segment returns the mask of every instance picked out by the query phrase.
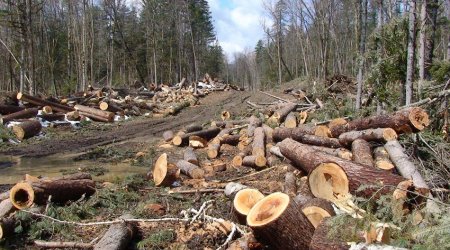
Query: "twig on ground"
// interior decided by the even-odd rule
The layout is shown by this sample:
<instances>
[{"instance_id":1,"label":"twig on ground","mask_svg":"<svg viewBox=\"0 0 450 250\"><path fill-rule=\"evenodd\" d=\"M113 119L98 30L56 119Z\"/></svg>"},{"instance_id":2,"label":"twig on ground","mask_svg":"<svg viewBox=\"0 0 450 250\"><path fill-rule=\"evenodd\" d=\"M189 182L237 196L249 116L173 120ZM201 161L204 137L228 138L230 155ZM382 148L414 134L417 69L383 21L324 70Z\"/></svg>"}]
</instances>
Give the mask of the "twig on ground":
<instances>
[{"instance_id":1,"label":"twig on ground","mask_svg":"<svg viewBox=\"0 0 450 250\"><path fill-rule=\"evenodd\" d=\"M269 168L253 173L243 176L228 180L227 182L231 182L242 179L250 177L256 175L266 172L267 172L274 169L275 168L277 167L275 166Z\"/></svg>"},{"instance_id":2,"label":"twig on ground","mask_svg":"<svg viewBox=\"0 0 450 250\"><path fill-rule=\"evenodd\" d=\"M58 241L60 242L47 241L35 240L34 243L34 245L40 248L52 249L53 248L68 248L87 249L91 249L93 248L93 244L91 243L71 242L66 242Z\"/></svg>"},{"instance_id":3,"label":"twig on ground","mask_svg":"<svg viewBox=\"0 0 450 250\"><path fill-rule=\"evenodd\" d=\"M168 194L185 194L202 193L207 193L222 192L225 190L223 189L193 189L189 190L174 190L168 191Z\"/></svg>"}]
</instances>

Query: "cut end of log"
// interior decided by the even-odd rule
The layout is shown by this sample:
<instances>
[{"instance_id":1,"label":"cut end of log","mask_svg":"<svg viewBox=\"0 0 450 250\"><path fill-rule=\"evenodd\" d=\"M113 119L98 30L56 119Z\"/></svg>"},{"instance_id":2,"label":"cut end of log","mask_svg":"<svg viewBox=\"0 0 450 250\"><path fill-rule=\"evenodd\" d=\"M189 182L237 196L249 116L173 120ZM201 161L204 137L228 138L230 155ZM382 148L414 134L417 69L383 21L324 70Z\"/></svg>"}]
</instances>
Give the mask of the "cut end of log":
<instances>
[{"instance_id":1,"label":"cut end of log","mask_svg":"<svg viewBox=\"0 0 450 250\"><path fill-rule=\"evenodd\" d=\"M327 200L334 201L339 197L346 196L349 192L349 181L347 176L340 166L334 163L323 163L314 169L310 174L308 178L311 191L315 197L322 198Z\"/></svg>"},{"instance_id":2,"label":"cut end of log","mask_svg":"<svg viewBox=\"0 0 450 250\"><path fill-rule=\"evenodd\" d=\"M416 129L420 131L422 130L430 124L429 116L428 115L426 111L421 108L417 107L414 108L413 107L409 114L409 119L411 123Z\"/></svg>"},{"instance_id":3,"label":"cut end of log","mask_svg":"<svg viewBox=\"0 0 450 250\"><path fill-rule=\"evenodd\" d=\"M238 167L242 166L243 158L241 155L239 155L235 156L232 160L232 164L234 167Z\"/></svg>"},{"instance_id":4,"label":"cut end of log","mask_svg":"<svg viewBox=\"0 0 450 250\"><path fill-rule=\"evenodd\" d=\"M246 216L247 216L250 211L255 204L259 201L264 198L264 195L259 191L255 189L243 189L238 192L235 197L233 201L233 205L235 210L240 214Z\"/></svg>"},{"instance_id":5,"label":"cut end of log","mask_svg":"<svg viewBox=\"0 0 450 250\"><path fill-rule=\"evenodd\" d=\"M153 173L153 179L156 186L169 186L179 177L180 171L174 164L171 164L167 162L167 153L163 153L157 160L154 166Z\"/></svg>"},{"instance_id":6,"label":"cut end of log","mask_svg":"<svg viewBox=\"0 0 450 250\"><path fill-rule=\"evenodd\" d=\"M23 95L23 93L19 92L16 97L18 100L22 100L21 99Z\"/></svg>"},{"instance_id":7,"label":"cut end of log","mask_svg":"<svg viewBox=\"0 0 450 250\"><path fill-rule=\"evenodd\" d=\"M204 138L197 136L190 136L189 139L189 146L191 146L193 148L203 148L207 146L208 142Z\"/></svg>"},{"instance_id":8,"label":"cut end of log","mask_svg":"<svg viewBox=\"0 0 450 250\"><path fill-rule=\"evenodd\" d=\"M178 146L182 144L182 139L180 135L177 135L173 137L172 142L174 145Z\"/></svg>"},{"instance_id":9,"label":"cut end of log","mask_svg":"<svg viewBox=\"0 0 450 250\"><path fill-rule=\"evenodd\" d=\"M303 208L302 211L314 227L315 228L317 228L324 218L333 216L330 213L324 209L320 207L314 206L310 206Z\"/></svg>"},{"instance_id":10,"label":"cut end of log","mask_svg":"<svg viewBox=\"0 0 450 250\"><path fill-rule=\"evenodd\" d=\"M221 116L221 117L223 121L228 120L230 119L231 115L229 111L222 111Z\"/></svg>"},{"instance_id":11,"label":"cut end of log","mask_svg":"<svg viewBox=\"0 0 450 250\"><path fill-rule=\"evenodd\" d=\"M346 119L344 118L336 118L329 122L328 127L331 128L337 126L339 126L344 125L348 123Z\"/></svg>"},{"instance_id":12,"label":"cut end of log","mask_svg":"<svg viewBox=\"0 0 450 250\"><path fill-rule=\"evenodd\" d=\"M398 136L397 135L397 134L394 129L390 128L387 128L383 130L383 137L386 141L395 140L396 140Z\"/></svg>"},{"instance_id":13,"label":"cut end of log","mask_svg":"<svg viewBox=\"0 0 450 250\"><path fill-rule=\"evenodd\" d=\"M99 104L99 108L104 111L107 111L109 106L107 102L102 102Z\"/></svg>"},{"instance_id":14,"label":"cut end of log","mask_svg":"<svg viewBox=\"0 0 450 250\"><path fill-rule=\"evenodd\" d=\"M16 135L17 139L22 140L24 139L25 135L25 131L22 127L18 126L12 126L13 133Z\"/></svg>"},{"instance_id":15,"label":"cut end of log","mask_svg":"<svg viewBox=\"0 0 450 250\"><path fill-rule=\"evenodd\" d=\"M31 185L28 183L22 182L24 183L18 183L10 189L10 199L12 204L18 209L23 209L28 208L32 206L34 202L35 194L33 189Z\"/></svg>"},{"instance_id":16,"label":"cut end of log","mask_svg":"<svg viewBox=\"0 0 450 250\"><path fill-rule=\"evenodd\" d=\"M42 112L45 114L49 114L53 113L52 109L53 108L49 106L45 106L42 108Z\"/></svg>"},{"instance_id":17,"label":"cut end of log","mask_svg":"<svg viewBox=\"0 0 450 250\"><path fill-rule=\"evenodd\" d=\"M316 126L316 128L314 134L315 135L317 136L330 138L331 137L331 133L329 128L327 126L323 125L318 125L320 126Z\"/></svg>"},{"instance_id":18,"label":"cut end of log","mask_svg":"<svg viewBox=\"0 0 450 250\"><path fill-rule=\"evenodd\" d=\"M376 167L384 170L391 170L396 167L392 164L392 162L388 160L377 160L375 163Z\"/></svg>"},{"instance_id":19,"label":"cut end of log","mask_svg":"<svg viewBox=\"0 0 450 250\"><path fill-rule=\"evenodd\" d=\"M290 197L286 194L279 192L277 192L267 196L256 203L250 211L247 216L247 225L251 227L261 227L265 225L270 223L278 218L284 211L288 206L290 201Z\"/></svg>"}]
</instances>

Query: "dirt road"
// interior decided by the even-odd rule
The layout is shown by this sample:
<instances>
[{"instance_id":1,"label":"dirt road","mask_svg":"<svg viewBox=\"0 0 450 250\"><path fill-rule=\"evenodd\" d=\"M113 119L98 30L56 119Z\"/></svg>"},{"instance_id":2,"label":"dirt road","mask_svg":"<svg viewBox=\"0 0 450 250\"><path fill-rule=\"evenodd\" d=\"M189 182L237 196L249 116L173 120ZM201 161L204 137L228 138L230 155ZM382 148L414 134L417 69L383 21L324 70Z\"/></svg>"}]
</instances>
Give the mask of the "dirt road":
<instances>
[{"instance_id":1,"label":"dirt road","mask_svg":"<svg viewBox=\"0 0 450 250\"><path fill-rule=\"evenodd\" d=\"M0 155L12 155L28 157L39 157L59 153L64 153L68 152L73 153L86 151L95 147L123 141L140 137L159 137L164 130L176 130L185 125L195 122L201 124L209 121L214 118L219 118L221 110L228 110L235 114L240 114L246 107L245 102L250 96L250 92L241 92L231 91L229 92L215 92L200 100L200 105L185 109L177 115L159 119L149 118L114 124L113 126L109 126L103 131L93 130L82 134L74 133L70 133L61 138L45 138L36 142L13 145L0 149Z\"/></svg>"}]
</instances>

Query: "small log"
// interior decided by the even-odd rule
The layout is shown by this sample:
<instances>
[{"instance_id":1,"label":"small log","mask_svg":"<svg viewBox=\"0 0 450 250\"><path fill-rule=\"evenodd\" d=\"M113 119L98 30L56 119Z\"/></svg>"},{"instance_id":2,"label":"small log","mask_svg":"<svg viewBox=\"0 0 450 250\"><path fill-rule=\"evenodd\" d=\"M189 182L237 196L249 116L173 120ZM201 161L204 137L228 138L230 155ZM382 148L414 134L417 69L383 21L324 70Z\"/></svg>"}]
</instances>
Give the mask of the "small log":
<instances>
[{"instance_id":1,"label":"small log","mask_svg":"<svg viewBox=\"0 0 450 250\"><path fill-rule=\"evenodd\" d=\"M389 157L389 154L384 147L385 146L379 146L381 147L376 147L373 152L373 153L375 164L376 167L385 170L391 170L395 167Z\"/></svg>"},{"instance_id":2,"label":"small log","mask_svg":"<svg viewBox=\"0 0 450 250\"><path fill-rule=\"evenodd\" d=\"M374 167L374 163L373 159L372 154L370 143L363 139L357 139L352 142L352 149L353 161L360 164L372 167Z\"/></svg>"},{"instance_id":3,"label":"small log","mask_svg":"<svg viewBox=\"0 0 450 250\"><path fill-rule=\"evenodd\" d=\"M105 111L89 107L81 105L75 105L75 109L81 113L79 114L82 114L91 118L95 120L100 120L104 121L113 122L114 120L115 115L113 112Z\"/></svg>"},{"instance_id":4,"label":"small log","mask_svg":"<svg viewBox=\"0 0 450 250\"><path fill-rule=\"evenodd\" d=\"M237 167L241 167L243 164L243 159L250 153L249 150L245 150L244 148L244 150L240 152L235 156L233 157L232 162L232 166Z\"/></svg>"},{"instance_id":5,"label":"small log","mask_svg":"<svg viewBox=\"0 0 450 250\"><path fill-rule=\"evenodd\" d=\"M198 165L198 160L193 148L191 147L187 147L184 152L184 160L195 165Z\"/></svg>"},{"instance_id":6,"label":"small log","mask_svg":"<svg viewBox=\"0 0 450 250\"><path fill-rule=\"evenodd\" d=\"M181 135L177 135L173 138L172 142L174 145L179 146L187 144L189 141L189 137L192 136L198 136L207 140L214 138L220 131L220 128L215 127L207 129L193 132L192 132Z\"/></svg>"},{"instance_id":7,"label":"small log","mask_svg":"<svg viewBox=\"0 0 450 250\"><path fill-rule=\"evenodd\" d=\"M260 119L254 116L252 116L249 118L249 122L247 130L247 134L250 138L251 137L254 135L254 130L258 127L260 127L262 123Z\"/></svg>"},{"instance_id":8,"label":"small log","mask_svg":"<svg viewBox=\"0 0 450 250\"><path fill-rule=\"evenodd\" d=\"M254 135L252 145L252 155L256 156L261 155L261 156L265 156L265 136L264 129L261 127L257 127L254 131Z\"/></svg>"},{"instance_id":9,"label":"small log","mask_svg":"<svg viewBox=\"0 0 450 250\"><path fill-rule=\"evenodd\" d=\"M297 118L293 112L292 112L288 114L286 118L284 124L285 122L285 127L288 128L293 128L297 127Z\"/></svg>"},{"instance_id":10,"label":"small log","mask_svg":"<svg viewBox=\"0 0 450 250\"><path fill-rule=\"evenodd\" d=\"M28 120L16 125L12 126L13 133L14 133L19 140L30 138L40 133L42 126L40 122L35 120Z\"/></svg>"},{"instance_id":11,"label":"small log","mask_svg":"<svg viewBox=\"0 0 450 250\"><path fill-rule=\"evenodd\" d=\"M188 101L183 101L183 102L173 105L169 107L168 112L170 115L174 115L181 111L183 109L190 106L190 102Z\"/></svg>"},{"instance_id":12,"label":"small log","mask_svg":"<svg viewBox=\"0 0 450 250\"><path fill-rule=\"evenodd\" d=\"M155 185L156 186L170 186L179 178L180 170L176 165L167 162L167 154L163 153L157 160L154 165L152 174Z\"/></svg>"},{"instance_id":13,"label":"small log","mask_svg":"<svg viewBox=\"0 0 450 250\"><path fill-rule=\"evenodd\" d=\"M51 107L52 106L45 106L43 107L42 108L42 113L45 114L52 114L53 112L53 111Z\"/></svg>"},{"instance_id":14,"label":"small log","mask_svg":"<svg viewBox=\"0 0 450 250\"><path fill-rule=\"evenodd\" d=\"M66 119L69 121L76 121L80 120L80 115L78 111L70 111L72 112L67 112L66 115Z\"/></svg>"},{"instance_id":15,"label":"small log","mask_svg":"<svg viewBox=\"0 0 450 250\"><path fill-rule=\"evenodd\" d=\"M96 250L121 250L128 249L128 246L132 239L136 230L136 223L124 222L123 223L111 225L105 234L100 240L100 241L96 243L93 249ZM120 217L119 219L133 219L133 215L127 214Z\"/></svg>"},{"instance_id":16,"label":"small log","mask_svg":"<svg viewBox=\"0 0 450 250\"><path fill-rule=\"evenodd\" d=\"M396 186L406 179L388 172L362 165L349 161L315 150L311 147L297 142L291 139L285 139L279 145L282 154L293 162L295 167L309 174L309 186L315 197L322 198L332 201L336 200L336 197L345 196L349 193L360 195L364 197L371 197L376 190L380 195L393 192ZM364 185L374 186L358 191L359 187Z\"/></svg>"},{"instance_id":17,"label":"small log","mask_svg":"<svg viewBox=\"0 0 450 250\"><path fill-rule=\"evenodd\" d=\"M269 126L265 124L263 124L262 127L264 129L265 137L266 144L272 144L274 142L273 139L273 128L272 128Z\"/></svg>"},{"instance_id":18,"label":"small log","mask_svg":"<svg viewBox=\"0 0 450 250\"><path fill-rule=\"evenodd\" d=\"M213 173L225 171L227 166L225 165L228 165L224 162L219 160L217 160L211 163L204 164L202 167L208 175L209 175L211 176L215 174Z\"/></svg>"},{"instance_id":19,"label":"small log","mask_svg":"<svg viewBox=\"0 0 450 250\"><path fill-rule=\"evenodd\" d=\"M233 200L233 211L237 222L241 224L246 224L246 218L248 214L254 205L259 201L264 198L264 196L259 190L255 189L246 188L237 192Z\"/></svg>"},{"instance_id":20,"label":"small log","mask_svg":"<svg viewBox=\"0 0 450 250\"><path fill-rule=\"evenodd\" d=\"M185 133L189 133L203 130L203 127L201 125L193 123L194 124L190 124L183 128L185 129L181 130Z\"/></svg>"},{"instance_id":21,"label":"small log","mask_svg":"<svg viewBox=\"0 0 450 250\"><path fill-rule=\"evenodd\" d=\"M310 244L309 247L310 250L322 250L326 249L341 250L347 250L351 247L344 240L333 238L328 236L330 231L332 230L332 226L329 220L330 219L325 218L319 225L316 229L313 236Z\"/></svg>"},{"instance_id":22,"label":"small log","mask_svg":"<svg viewBox=\"0 0 450 250\"><path fill-rule=\"evenodd\" d=\"M6 115L18 112L24 110L24 108L22 107L12 105L8 105L0 104L0 114L2 115Z\"/></svg>"},{"instance_id":23,"label":"small log","mask_svg":"<svg viewBox=\"0 0 450 250\"><path fill-rule=\"evenodd\" d=\"M241 136L238 134L234 134L236 135L224 135L221 139L221 144L226 144L230 145L235 146L239 143L240 139Z\"/></svg>"},{"instance_id":24,"label":"small log","mask_svg":"<svg viewBox=\"0 0 450 250\"><path fill-rule=\"evenodd\" d=\"M198 166L188 162L189 161L181 160L177 162L176 165L181 171L181 173L182 173L192 178L193 179L199 179L203 178L205 173L203 169L199 168Z\"/></svg>"},{"instance_id":25,"label":"small log","mask_svg":"<svg viewBox=\"0 0 450 250\"><path fill-rule=\"evenodd\" d=\"M0 193L0 201L2 201L9 198L10 194L10 191L5 191L7 192Z\"/></svg>"},{"instance_id":26,"label":"small log","mask_svg":"<svg viewBox=\"0 0 450 250\"><path fill-rule=\"evenodd\" d=\"M36 117L38 113L38 108L31 108L27 109L24 109L20 111L13 113L0 117L0 120L2 124L18 119L26 119Z\"/></svg>"},{"instance_id":27,"label":"small log","mask_svg":"<svg viewBox=\"0 0 450 250\"><path fill-rule=\"evenodd\" d=\"M342 159L351 160L353 159L353 155L352 152L345 148L332 148L317 146L311 145L312 148L316 150L324 152L328 154L342 158Z\"/></svg>"},{"instance_id":28,"label":"small log","mask_svg":"<svg viewBox=\"0 0 450 250\"><path fill-rule=\"evenodd\" d=\"M286 117L290 113L296 109L297 105L298 104L292 103L285 103L281 108L274 112L274 114L269 118L268 122L274 124L278 124L284 121Z\"/></svg>"},{"instance_id":29,"label":"small log","mask_svg":"<svg viewBox=\"0 0 450 250\"><path fill-rule=\"evenodd\" d=\"M283 190L283 192L287 194L292 197L296 196L297 192L296 177L294 173L292 172L287 172L285 176L285 180Z\"/></svg>"},{"instance_id":30,"label":"small log","mask_svg":"<svg viewBox=\"0 0 450 250\"><path fill-rule=\"evenodd\" d=\"M22 93L19 92L17 95L17 99L26 102L30 103L37 106L50 106L54 111L66 113L75 110L74 108L57 103L44 100L37 97L35 97Z\"/></svg>"},{"instance_id":31,"label":"small log","mask_svg":"<svg viewBox=\"0 0 450 250\"><path fill-rule=\"evenodd\" d=\"M386 114L373 116L359 119L351 121L344 125L335 126L330 129L331 133L333 137L337 137L346 132L354 130L360 130L380 128L391 128L395 130L398 134L407 133L417 132L422 130L429 125L430 121L427 112L422 109L417 107L413 107L398 111L392 114Z\"/></svg>"},{"instance_id":32,"label":"small log","mask_svg":"<svg viewBox=\"0 0 450 250\"><path fill-rule=\"evenodd\" d=\"M256 238L262 242L268 244L271 249L308 249L312 237L315 229L306 216L301 212L298 204L291 199L288 195L278 192L267 196L254 205L247 216L247 224L253 231Z\"/></svg>"},{"instance_id":33,"label":"small log","mask_svg":"<svg viewBox=\"0 0 450 250\"><path fill-rule=\"evenodd\" d=\"M276 128L273 133L273 137L276 142L281 141L287 138L291 138L295 140L303 143L312 145L328 147L333 148L338 148L342 147L338 139L334 138L330 138L319 136L309 134L304 132L304 130L297 127L298 128Z\"/></svg>"},{"instance_id":34,"label":"small log","mask_svg":"<svg viewBox=\"0 0 450 250\"><path fill-rule=\"evenodd\" d=\"M332 205L331 202L328 201L324 199L318 198L312 198L305 202L305 204L302 204L301 209L302 211L309 220L314 227L315 228L317 228L319 224L323 221L324 218L331 217L336 215Z\"/></svg>"},{"instance_id":35,"label":"small log","mask_svg":"<svg viewBox=\"0 0 450 250\"><path fill-rule=\"evenodd\" d=\"M261 155L252 155L248 156L245 156L242 160L242 165L244 166L251 167L257 169L259 169L265 167L267 162L265 157Z\"/></svg>"},{"instance_id":36,"label":"small log","mask_svg":"<svg viewBox=\"0 0 450 250\"><path fill-rule=\"evenodd\" d=\"M208 148L207 152L208 158L212 159L216 158L219 154L220 149L222 142L223 137L224 137L230 133L230 130L228 129L222 129L217 135L208 146Z\"/></svg>"},{"instance_id":37,"label":"small log","mask_svg":"<svg viewBox=\"0 0 450 250\"><path fill-rule=\"evenodd\" d=\"M208 142L207 140L201 137L193 135L195 136L189 136L189 146L195 148L203 148L207 146Z\"/></svg>"},{"instance_id":38,"label":"small log","mask_svg":"<svg viewBox=\"0 0 450 250\"><path fill-rule=\"evenodd\" d=\"M339 141L342 145L347 146L357 139L362 139L366 141L375 141L384 142L397 139L397 134L393 129L389 128L378 128L374 129L369 129L358 131L352 131L344 133L339 136Z\"/></svg>"},{"instance_id":39,"label":"small log","mask_svg":"<svg viewBox=\"0 0 450 250\"><path fill-rule=\"evenodd\" d=\"M65 118L65 114L63 113L52 113L48 114L42 114L37 116L41 118L43 118L42 119L50 122L55 121L64 121Z\"/></svg>"},{"instance_id":40,"label":"small log","mask_svg":"<svg viewBox=\"0 0 450 250\"><path fill-rule=\"evenodd\" d=\"M10 200L11 199L6 199L0 202L0 219L5 217L9 214L15 210L15 208Z\"/></svg>"},{"instance_id":41,"label":"small log","mask_svg":"<svg viewBox=\"0 0 450 250\"><path fill-rule=\"evenodd\" d=\"M69 242L55 241L51 242L47 241L35 240L34 245L39 248L48 249L91 249L93 248L93 244L89 243L75 242Z\"/></svg>"},{"instance_id":42,"label":"small log","mask_svg":"<svg viewBox=\"0 0 450 250\"><path fill-rule=\"evenodd\" d=\"M89 196L95 193L95 182L91 179L84 178L91 175L82 174L82 175L74 175L52 180L43 180L35 182L21 182L12 187L10 191L10 200L17 209L22 209L31 207L33 204L42 205L46 203L50 195L52 202L59 203L63 203L72 200L78 200L84 195Z\"/></svg>"},{"instance_id":43,"label":"small log","mask_svg":"<svg viewBox=\"0 0 450 250\"><path fill-rule=\"evenodd\" d=\"M123 112L123 109L116 104L116 103L109 101L101 101L99 105L100 110L105 111L107 111L115 113L119 112Z\"/></svg>"},{"instance_id":44,"label":"small log","mask_svg":"<svg viewBox=\"0 0 450 250\"><path fill-rule=\"evenodd\" d=\"M16 220L14 217L10 217L8 218L4 218L0 220L0 239L5 239L13 235L15 230L16 224Z\"/></svg>"},{"instance_id":45,"label":"small log","mask_svg":"<svg viewBox=\"0 0 450 250\"><path fill-rule=\"evenodd\" d=\"M249 123L249 119L245 119L241 120L235 120L217 121L212 121L211 124L212 127L218 127L222 128L229 127L236 125L242 125L247 124Z\"/></svg>"},{"instance_id":46,"label":"small log","mask_svg":"<svg viewBox=\"0 0 450 250\"><path fill-rule=\"evenodd\" d=\"M165 142L167 142L172 141L172 140L174 136L174 135L173 131L169 130L167 132L166 130L163 134L163 138Z\"/></svg>"}]
</instances>

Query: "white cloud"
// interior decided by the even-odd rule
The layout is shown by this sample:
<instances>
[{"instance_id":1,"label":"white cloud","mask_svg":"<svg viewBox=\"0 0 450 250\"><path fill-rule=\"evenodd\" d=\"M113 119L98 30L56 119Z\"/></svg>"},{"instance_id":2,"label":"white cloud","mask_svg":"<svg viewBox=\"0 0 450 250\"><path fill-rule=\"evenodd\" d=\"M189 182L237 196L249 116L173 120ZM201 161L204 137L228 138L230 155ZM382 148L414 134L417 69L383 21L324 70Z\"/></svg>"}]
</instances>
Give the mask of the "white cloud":
<instances>
[{"instance_id":1,"label":"white cloud","mask_svg":"<svg viewBox=\"0 0 450 250\"><path fill-rule=\"evenodd\" d=\"M258 40L263 38L263 29L261 24L265 12L263 6L262 0L208 0L219 42L230 60L234 52L242 52L248 48L253 49L255 46Z\"/></svg>"}]
</instances>

